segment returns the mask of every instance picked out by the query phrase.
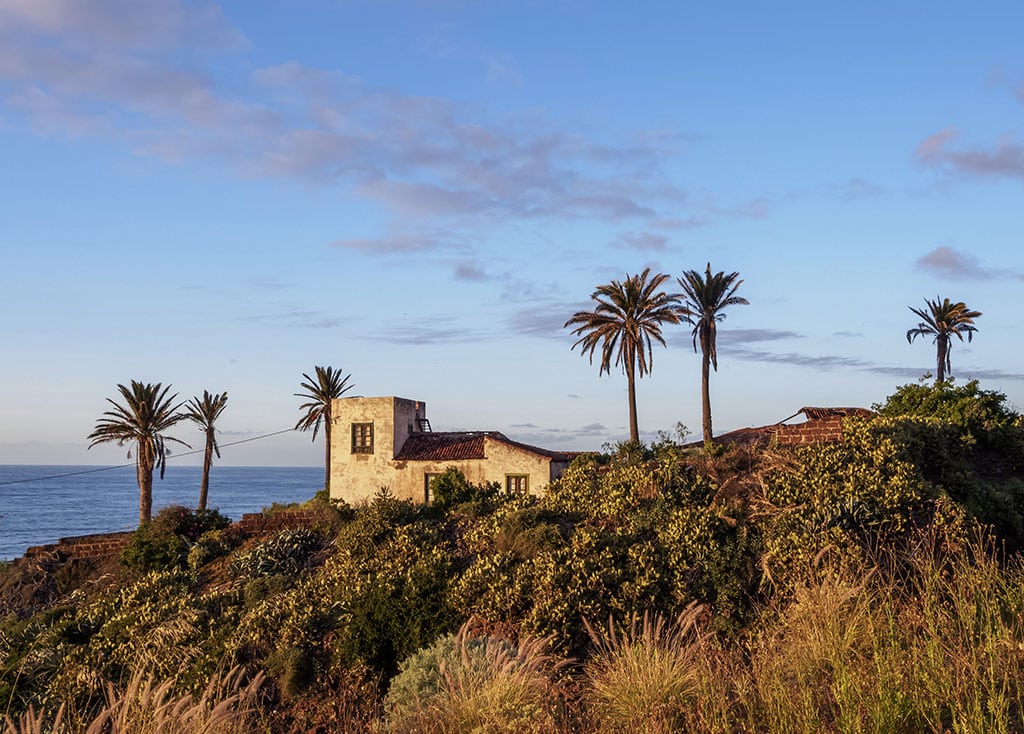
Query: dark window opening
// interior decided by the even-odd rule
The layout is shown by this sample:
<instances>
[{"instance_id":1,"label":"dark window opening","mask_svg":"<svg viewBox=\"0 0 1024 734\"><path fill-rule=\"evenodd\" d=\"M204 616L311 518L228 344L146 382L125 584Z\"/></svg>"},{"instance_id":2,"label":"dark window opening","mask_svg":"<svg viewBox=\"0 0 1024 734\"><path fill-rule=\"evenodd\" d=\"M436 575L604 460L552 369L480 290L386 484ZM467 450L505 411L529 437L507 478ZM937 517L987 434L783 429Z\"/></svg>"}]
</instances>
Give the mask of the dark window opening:
<instances>
[{"instance_id":1,"label":"dark window opening","mask_svg":"<svg viewBox=\"0 0 1024 734\"><path fill-rule=\"evenodd\" d=\"M513 493L520 494L527 494L528 490L528 475L516 475L510 474L506 476L506 491L511 494Z\"/></svg>"},{"instance_id":2,"label":"dark window opening","mask_svg":"<svg viewBox=\"0 0 1024 734\"><path fill-rule=\"evenodd\" d=\"M360 453L373 454L373 423L352 423L352 453Z\"/></svg>"}]
</instances>

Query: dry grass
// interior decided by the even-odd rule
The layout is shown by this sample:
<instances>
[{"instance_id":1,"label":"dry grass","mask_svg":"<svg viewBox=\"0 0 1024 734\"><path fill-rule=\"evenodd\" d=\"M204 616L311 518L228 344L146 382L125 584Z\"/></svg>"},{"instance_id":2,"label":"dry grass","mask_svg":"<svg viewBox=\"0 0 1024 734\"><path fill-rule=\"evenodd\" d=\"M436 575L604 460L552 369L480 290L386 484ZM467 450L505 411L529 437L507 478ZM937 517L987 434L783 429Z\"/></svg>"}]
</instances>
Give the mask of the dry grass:
<instances>
[{"instance_id":1,"label":"dry grass","mask_svg":"<svg viewBox=\"0 0 1024 734\"><path fill-rule=\"evenodd\" d=\"M554 732L559 730L561 696L553 677L569 663L555 661L547 652L551 640L534 638L523 639L516 646L492 637L472 638L468 622L456 636L457 661L451 665L441 664L441 684L437 693L423 701L419 708L390 723L390 731L429 734L454 734L460 732L475 732L493 734L501 732Z\"/></svg>"},{"instance_id":2,"label":"dry grass","mask_svg":"<svg viewBox=\"0 0 1024 734\"><path fill-rule=\"evenodd\" d=\"M594 722L607 731L676 732L682 725L684 713L695 701L701 675L701 649L708 636L699 632L697 624L704 608L692 603L676 620L667 623L661 616L645 614L641 620L634 616L628 628L619 630L611 620L606 631L587 626L596 652L584 669L587 707Z\"/></svg>"},{"instance_id":3,"label":"dry grass","mask_svg":"<svg viewBox=\"0 0 1024 734\"><path fill-rule=\"evenodd\" d=\"M264 680L262 673L247 681L243 670L236 668L223 676L214 677L198 698L188 695L178 697L173 694L173 680L158 682L140 674L135 675L122 692L109 683L106 690L107 704L103 711L87 726L74 728L87 734L249 734L260 730L257 703ZM32 708L16 720L5 719L3 734L70 734L73 728L65 719L65 709L62 705L52 720L43 712L36 713Z\"/></svg>"}]
</instances>

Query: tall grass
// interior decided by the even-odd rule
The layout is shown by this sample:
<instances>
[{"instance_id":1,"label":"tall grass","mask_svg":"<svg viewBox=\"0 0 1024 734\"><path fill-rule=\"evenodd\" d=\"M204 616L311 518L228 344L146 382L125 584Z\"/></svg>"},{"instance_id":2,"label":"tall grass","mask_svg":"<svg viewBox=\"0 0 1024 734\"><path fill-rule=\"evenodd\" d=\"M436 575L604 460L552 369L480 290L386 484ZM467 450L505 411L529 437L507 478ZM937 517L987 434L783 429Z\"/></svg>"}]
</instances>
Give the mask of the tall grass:
<instances>
[{"instance_id":1,"label":"tall grass","mask_svg":"<svg viewBox=\"0 0 1024 734\"><path fill-rule=\"evenodd\" d=\"M547 652L551 640L536 638L521 639L517 645L492 637L473 637L467 622L455 637L453 658L439 661L437 688L411 706L407 705L394 711L388 723L388 730L395 732L453 734L460 732L496 733L501 732L554 732L560 730L561 693L554 679L568 663L555 661Z\"/></svg>"},{"instance_id":2,"label":"tall grass","mask_svg":"<svg viewBox=\"0 0 1024 734\"><path fill-rule=\"evenodd\" d=\"M698 662L702 646L708 635L699 633L698 622L704 608L692 603L678 618L670 622L658 615L644 614L641 620L634 616L627 628L620 629L610 620L607 630L594 629L588 622L587 626L595 651L584 670L588 708L594 721L608 731L670 732L682 726L684 711L694 703L701 672Z\"/></svg>"},{"instance_id":3,"label":"tall grass","mask_svg":"<svg viewBox=\"0 0 1024 734\"><path fill-rule=\"evenodd\" d=\"M247 680L242 669L236 668L222 676L215 676L197 699L191 695L174 696L172 679L159 682L140 673L133 676L123 691L108 683L106 691L106 706L93 721L83 727L73 727L65 720L65 709L62 705L51 721L44 711L37 714L32 708L16 720L7 718L4 723L3 734L69 734L73 731L82 731L86 734L249 734L260 729L260 718L257 703L265 679L262 674Z\"/></svg>"},{"instance_id":4,"label":"tall grass","mask_svg":"<svg viewBox=\"0 0 1024 734\"><path fill-rule=\"evenodd\" d=\"M739 643L710 640L693 660L699 674L692 706L683 712L679 731L859 732L864 731L970 733L1024 731L1024 575L1018 558L1002 564L992 542L979 536L964 548L947 548L935 532L928 531L901 549L889 548L877 556L878 565L854 575L826 558L808 573L791 597L777 603Z\"/></svg>"}]
</instances>

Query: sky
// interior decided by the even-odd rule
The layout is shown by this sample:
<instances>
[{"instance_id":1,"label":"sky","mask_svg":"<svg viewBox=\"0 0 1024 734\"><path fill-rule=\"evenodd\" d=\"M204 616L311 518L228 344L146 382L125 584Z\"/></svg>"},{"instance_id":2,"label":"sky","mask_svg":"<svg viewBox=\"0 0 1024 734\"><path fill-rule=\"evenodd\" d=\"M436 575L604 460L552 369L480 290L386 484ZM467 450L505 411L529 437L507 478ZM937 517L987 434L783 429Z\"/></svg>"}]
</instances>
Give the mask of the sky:
<instances>
[{"instance_id":1,"label":"sky","mask_svg":"<svg viewBox=\"0 0 1024 734\"><path fill-rule=\"evenodd\" d=\"M205 390L230 393L219 427L226 465L316 465L323 460L321 440L297 432L257 438L295 426L302 375L327 364L351 374L352 395L394 395L424 401L434 430L500 430L514 439L553 449L595 449L628 436L625 379L619 370L600 376L562 324L589 304L595 286L650 268L675 278L690 269L739 272L748 305L731 307L720 327L719 368L710 381L716 432L780 421L804 406L868 406L936 368L932 342L905 338L926 298L949 297L983 313L974 342L953 344L953 375L1005 393L1014 407L1024 409L1024 349L1018 311L1024 280L1024 4L1018 2L750 3L412 0L243 0L217 3L180 0L0 0L0 464L106 464L126 461L126 447L88 447L86 438L122 382L170 383L182 401ZM639 424L645 441L682 423L700 434L700 365L686 326L669 326L638 389ZM170 434L199 447L199 431L182 423Z\"/></svg>"}]
</instances>

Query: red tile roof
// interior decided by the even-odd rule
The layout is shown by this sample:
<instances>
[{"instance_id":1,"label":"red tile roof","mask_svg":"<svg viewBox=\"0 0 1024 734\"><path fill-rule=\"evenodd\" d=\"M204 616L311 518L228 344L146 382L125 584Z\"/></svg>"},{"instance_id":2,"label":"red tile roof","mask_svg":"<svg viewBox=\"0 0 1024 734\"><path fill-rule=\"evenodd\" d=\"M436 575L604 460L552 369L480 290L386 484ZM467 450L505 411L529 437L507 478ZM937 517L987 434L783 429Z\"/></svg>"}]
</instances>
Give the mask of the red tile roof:
<instances>
[{"instance_id":1,"label":"red tile roof","mask_svg":"<svg viewBox=\"0 0 1024 734\"><path fill-rule=\"evenodd\" d=\"M554 461L571 461L580 452L560 452L543 449L514 441L497 431L483 432L419 432L410 434L396 458L399 461L453 461L475 459L485 459L485 437L534 454L549 458Z\"/></svg>"}]
</instances>

